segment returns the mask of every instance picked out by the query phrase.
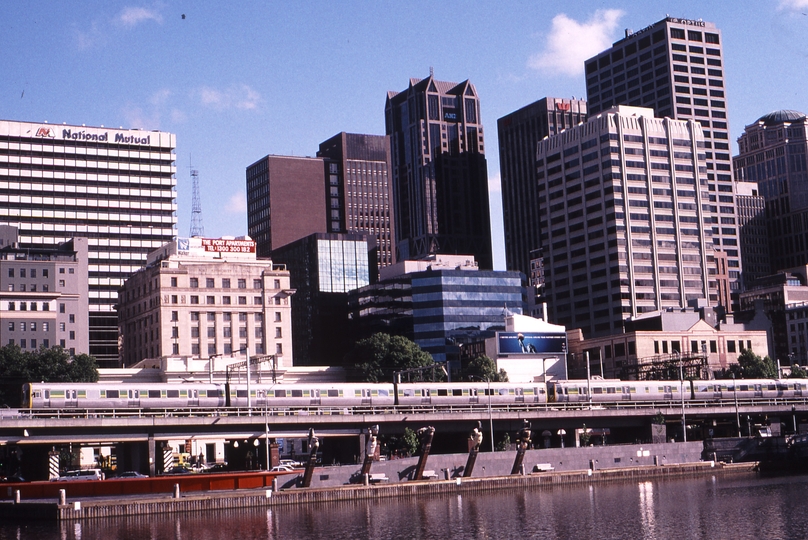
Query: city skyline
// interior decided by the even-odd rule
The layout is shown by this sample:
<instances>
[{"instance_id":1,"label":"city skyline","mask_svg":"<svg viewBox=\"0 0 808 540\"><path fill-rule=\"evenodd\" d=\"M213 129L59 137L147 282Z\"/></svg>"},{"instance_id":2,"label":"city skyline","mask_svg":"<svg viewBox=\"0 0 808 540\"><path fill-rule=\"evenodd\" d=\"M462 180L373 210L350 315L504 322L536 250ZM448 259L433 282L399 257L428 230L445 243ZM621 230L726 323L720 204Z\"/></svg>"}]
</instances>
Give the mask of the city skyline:
<instances>
[{"instance_id":1,"label":"city skyline","mask_svg":"<svg viewBox=\"0 0 808 540\"><path fill-rule=\"evenodd\" d=\"M9 53L0 60L0 119L158 130L177 134L178 233L185 236L191 221L190 165L199 170L203 218L207 237L246 234L246 197L243 180L246 167L265 154L315 156L319 142L339 132L384 134L384 95L410 77L425 78L432 66L438 80L473 81L480 97L483 124L487 130L488 162L495 269L505 269L495 120L545 96L585 97L584 61L622 39L625 27L637 31L670 15L713 22L723 32L731 154L737 154L737 138L759 117L776 109L808 110L800 90L808 81L808 72L790 68L808 55L808 0L738 3L730 13L720 6L678 1L649 6L636 2L582 3L572 12L548 3L507 2L466 7L455 3L429 7L429 23L416 16L428 7L367 4L362 10L324 4L316 7L248 5L238 10L213 3L109 5L97 2L72 6L7 4L0 8L0 42ZM447 42L464 34L477 27L477 46L467 52L435 47L419 36L441 35ZM462 8L464 24L446 24L457 19Z\"/></svg>"}]
</instances>

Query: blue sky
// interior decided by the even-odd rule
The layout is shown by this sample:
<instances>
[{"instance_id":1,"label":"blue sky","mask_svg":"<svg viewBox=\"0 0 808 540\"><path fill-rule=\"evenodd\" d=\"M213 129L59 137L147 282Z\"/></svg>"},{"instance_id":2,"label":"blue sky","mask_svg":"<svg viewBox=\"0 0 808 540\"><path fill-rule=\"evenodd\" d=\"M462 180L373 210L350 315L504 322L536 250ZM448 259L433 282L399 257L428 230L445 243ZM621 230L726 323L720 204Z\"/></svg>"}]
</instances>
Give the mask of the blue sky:
<instances>
[{"instance_id":1,"label":"blue sky","mask_svg":"<svg viewBox=\"0 0 808 540\"><path fill-rule=\"evenodd\" d=\"M409 77L425 78L431 66L438 79L459 82L469 78L480 94L489 169L496 268L504 268L496 119L544 96L585 97L583 61L622 37L626 28L638 30L669 15L714 22L723 33L730 129L735 140L746 125L774 109L808 110L808 0L677 1L590 1L566 2L527 1L289 2L263 1L224 2L199 0L143 2L17 0L0 4L0 119L154 129L177 133L177 162L179 235L188 235L191 215L190 163L199 170L204 225L206 236L246 235L245 167L268 154L314 156L320 142L341 131L383 134L385 92L405 90Z\"/></svg>"}]
</instances>

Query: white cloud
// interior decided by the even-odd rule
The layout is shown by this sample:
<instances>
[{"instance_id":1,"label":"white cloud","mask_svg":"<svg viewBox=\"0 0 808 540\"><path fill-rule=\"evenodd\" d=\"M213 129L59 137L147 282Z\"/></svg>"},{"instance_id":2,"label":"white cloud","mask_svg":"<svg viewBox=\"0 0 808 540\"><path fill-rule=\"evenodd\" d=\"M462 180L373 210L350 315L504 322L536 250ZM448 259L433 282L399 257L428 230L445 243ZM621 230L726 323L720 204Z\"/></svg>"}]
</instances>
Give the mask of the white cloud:
<instances>
[{"instance_id":1,"label":"white cloud","mask_svg":"<svg viewBox=\"0 0 808 540\"><path fill-rule=\"evenodd\" d=\"M117 17L116 20L125 26L133 27L142 22L152 20L158 23L162 23L163 17L156 11L140 7L125 7Z\"/></svg>"},{"instance_id":2,"label":"white cloud","mask_svg":"<svg viewBox=\"0 0 808 540\"><path fill-rule=\"evenodd\" d=\"M252 110L258 108L261 98L260 94L246 84L233 85L223 90L207 87L202 87L194 92L201 104L219 110L225 110L234 108L245 110Z\"/></svg>"},{"instance_id":3,"label":"white cloud","mask_svg":"<svg viewBox=\"0 0 808 540\"><path fill-rule=\"evenodd\" d=\"M247 204L246 195L244 192L240 191L231 196L227 202L225 206L226 212L234 214L246 214L247 210Z\"/></svg>"},{"instance_id":4,"label":"white cloud","mask_svg":"<svg viewBox=\"0 0 808 540\"><path fill-rule=\"evenodd\" d=\"M597 10L587 22L579 22L570 18L564 13L559 14L553 18L551 31L547 37L544 51L531 57L527 63L530 68L568 76L577 76L583 74L585 60L610 47L612 43L613 34L624 12L616 9ZM805 0L790 0L794 1L807 1Z\"/></svg>"},{"instance_id":5,"label":"white cloud","mask_svg":"<svg viewBox=\"0 0 808 540\"><path fill-rule=\"evenodd\" d=\"M488 180L488 189L489 193L501 193L501 177L499 172L495 174L489 175Z\"/></svg>"},{"instance_id":6,"label":"white cloud","mask_svg":"<svg viewBox=\"0 0 808 540\"><path fill-rule=\"evenodd\" d=\"M808 0L781 0L778 7L779 10L794 11L808 10Z\"/></svg>"}]
</instances>

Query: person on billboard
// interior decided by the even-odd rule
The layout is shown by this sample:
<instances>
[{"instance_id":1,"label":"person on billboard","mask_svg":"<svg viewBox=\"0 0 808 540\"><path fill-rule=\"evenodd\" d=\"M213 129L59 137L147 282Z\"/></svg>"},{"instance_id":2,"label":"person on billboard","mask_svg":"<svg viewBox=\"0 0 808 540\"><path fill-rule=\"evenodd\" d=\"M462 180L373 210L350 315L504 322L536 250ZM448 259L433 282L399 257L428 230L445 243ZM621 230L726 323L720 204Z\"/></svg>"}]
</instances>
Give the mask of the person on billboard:
<instances>
[{"instance_id":1,"label":"person on billboard","mask_svg":"<svg viewBox=\"0 0 808 540\"><path fill-rule=\"evenodd\" d=\"M524 336L521 332L517 336L522 353L536 353L535 345L528 343L526 344L524 341Z\"/></svg>"}]
</instances>

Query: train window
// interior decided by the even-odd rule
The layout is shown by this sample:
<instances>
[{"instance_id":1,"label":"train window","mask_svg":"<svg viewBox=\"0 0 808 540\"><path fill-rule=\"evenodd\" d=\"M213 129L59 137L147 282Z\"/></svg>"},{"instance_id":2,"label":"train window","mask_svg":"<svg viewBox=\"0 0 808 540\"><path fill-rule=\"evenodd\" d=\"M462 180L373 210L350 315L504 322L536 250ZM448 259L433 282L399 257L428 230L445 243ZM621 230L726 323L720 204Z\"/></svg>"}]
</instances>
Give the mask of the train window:
<instances>
[{"instance_id":1,"label":"train window","mask_svg":"<svg viewBox=\"0 0 808 540\"><path fill-rule=\"evenodd\" d=\"M616 393L616 388L612 387L608 387L607 390L607 394L612 394Z\"/></svg>"},{"instance_id":2,"label":"train window","mask_svg":"<svg viewBox=\"0 0 808 540\"><path fill-rule=\"evenodd\" d=\"M303 391L301 390L292 390L291 393L291 397L303 398Z\"/></svg>"},{"instance_id":3,"label":"train window","mask_svg":"<svg viewBox=\"0 0 808 540\"><path fill-rule=\"evenodd\" d=\"M389 392L388 391L384 389L380 389L378 392L379 397L387 397L389 396Z\"/></svg>"},{"instance_id":4,"label":"train window","mask_svg":"<svg viewBox=\"0 0 808 540\"><path fill-rule=\"evenodd\" d=\"M247 391L245 390L237 390L236 393L236 397L241 398L246 398L247 396Z\"/></svg>"},{"instance_id":5,"label":"train window","mask_svg":"<svg viewBox=\"0 0 808 540\"><path fill-rule=\"evenodd\" d=\"M106 397L112 399L119 398L120 396L120 391L118 390L107 390L106 393Z\"/></svg>"},{"instance_id":6,"label":"train window","mask_svg":"<svg viewBox=\"0 0 808 540\"><path fill-rule=\"evenodd\" d=\"M403 392L405 397L413 397L414 395L414 390L412 389L404 389Z\"/></svg>"},{"instance_id":7,"label":"train window","mask_svg":"<svg viewBox=\"0 0 808 540\"><path fill-rule=\"evenodd\" d=\"M437 396L441 397L445 397L448 396L448 390L444 388L445 389L438 389L437 392Z\"/></svg>"},{"instance_id":8,"label":"train window","mask_svg":"<svg viewBox=\"0 0 808 540\"><path fill-rule=\"evenodd\" d=\"M769 384L767 389L770 390L776 390L777 388L776 384Z\"/></svg>"},{"instance_id":9,"label":"train window","mask_svg":"<svg viewBox=\"0 0 808 540\"><path fill-rule=\"evenodd\" d=\"M339 390L335 389L329 389L327 392L327 396L330 397L339 397Z\"/></svg>"},{"instance_id":10,"label":"train window","mask_svg":"<svg viewBox=\"0 0 808 540\"><path fill-rule=\"evenodd\" d=\"M179 392L179 390L172 390L170 389L166 391L166 397L169 398L178 398L180 397Z\"/></svg>"},{"instance_id":11,"label":"train window","mask_svg":"<svg viewBox=\"0 0 808 540\"><path fill-rule=\"evenodd\" d=\"M161 397L161 393L160 390L148 390L148 398L159 398Z\"/></svg>"},{"instance_id":12,"label":"train window","mask_svg":"<svg viewBox=\"0 0 808 540\"><path fill-rule=\"evenodd\" d=\"M285 389L276 389L274 392L274 397L277 398L283 398L287 397L287 393Z\"/></svg>"},{"instance_id":13,"label":"train window","mask_svg":"<svg viewBox=\"0 0 808 540\"><path fill-rule=\"evenodd\" d=\"M794 385L794 389L797 390L802 390L803 388L802 384L798 383L795 383Z\"/></svg>"},{"instance_id":14,"label":"train window","mask_svg":"<svg viewBox=\"0 0 808 540\"><path fill-rule=\"evenodd\" d=\"M664 388L664 392L667 393L672 393L672 387L670 386L665 386Z\"/></svg>"},{"instance_id":15,"label":"train window","mask_svg":"<svg viewBox=\"0 0 808 540\"><path fill-rule=\"evenodd\" d=\"M602 394L603 392L603 388L599 387L596 387L592 389L592 393L595 394Z\"/></svg>"}]
</instances>

